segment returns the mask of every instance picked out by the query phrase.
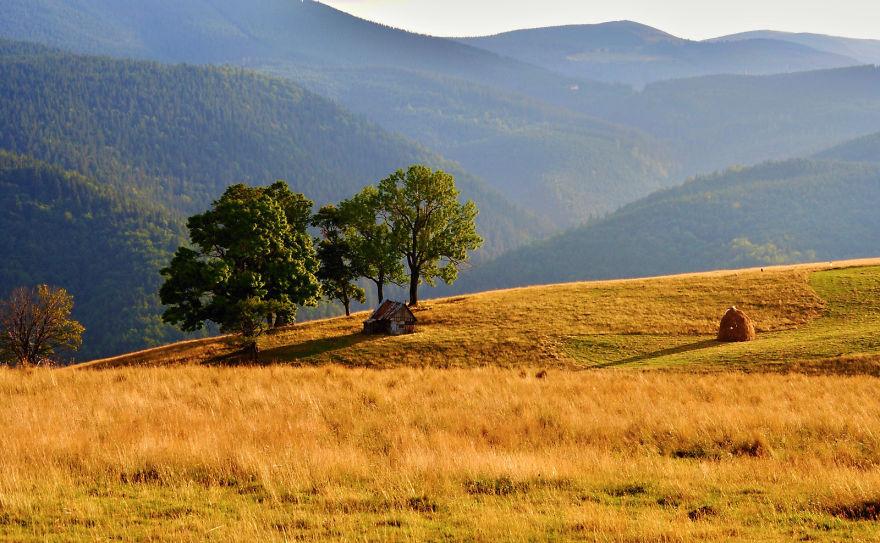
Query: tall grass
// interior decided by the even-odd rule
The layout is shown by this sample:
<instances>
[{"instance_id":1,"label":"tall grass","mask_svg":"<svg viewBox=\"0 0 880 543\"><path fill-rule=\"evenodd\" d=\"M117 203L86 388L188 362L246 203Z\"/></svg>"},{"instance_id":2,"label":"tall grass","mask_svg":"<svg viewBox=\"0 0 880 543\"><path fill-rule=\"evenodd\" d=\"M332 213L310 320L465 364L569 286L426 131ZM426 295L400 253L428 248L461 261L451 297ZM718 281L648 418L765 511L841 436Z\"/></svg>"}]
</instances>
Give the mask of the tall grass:
<instances>
[{"instance_id":1,"label":"tall grass","mask_svg":"<svg viewBox=\"0 0 880 543\"><path fill-rule=\"evenodd\" d=\"M606 541L686 541L825 539L869 536L876 529L866 508L880 497L880 399L875 378L860 377L553 371L539 380L533 370L475 369L399 369L380 371L329 366L318 368L221 369L203 367L107 370L102 372L0 371L0 535L13 539L289 540L293 539L384 540L429 539L474 540L596 539Z\"/></svg>"}]
</instances>

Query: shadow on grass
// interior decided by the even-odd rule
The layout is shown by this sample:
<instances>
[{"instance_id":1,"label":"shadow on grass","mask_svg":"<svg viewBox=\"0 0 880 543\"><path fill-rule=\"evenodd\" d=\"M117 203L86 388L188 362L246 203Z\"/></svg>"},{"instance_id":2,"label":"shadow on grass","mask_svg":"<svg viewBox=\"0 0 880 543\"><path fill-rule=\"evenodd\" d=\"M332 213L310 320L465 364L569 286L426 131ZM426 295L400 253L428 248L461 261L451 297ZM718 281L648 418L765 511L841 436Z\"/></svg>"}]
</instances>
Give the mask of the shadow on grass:
<instances>
[{"instance_id":1,"label":"shadow on grass","mask_svg":"<svg viewBox=\"0 0 880 543\"><path fill-rule=\"evenodd\" d=\"M359 332L337 337L316 339L294 344L277 347L265 350L260 353L259 360L260 364L269 364L289 362L300 363L307 359L356 346L363 343L375 341L384 336L370 335Z\"/></svg>"},{"instance_id":2,"label":"shadow on grass","mask_svg":"<svg viewBox=\"0 0 880 543\"><path fill-rule=\"evenodd\" d=\"M667 356L686 353L716 347L723 344L715 339L708 339L692 343L678 346L642 354L632 357L616 361L597 364L589 367L589 369L596 369L614 367L639 362L651 360Z\"/></svg>"},{"instance_id":3,"label":"shadow on grass","mask_svg":"<svg viewBox=\"0 0 880 543\"><path fill-rule=\"evenodd\" d=\"M248 352L238 350L204 361L205 365L220 366L264 366L282 363L303 364L305 360L317 356L352 347L365 342L374 341L384 336L357 333L329 338L323 338L261 350L255 360Z\"/></svg>"}]
</instances>

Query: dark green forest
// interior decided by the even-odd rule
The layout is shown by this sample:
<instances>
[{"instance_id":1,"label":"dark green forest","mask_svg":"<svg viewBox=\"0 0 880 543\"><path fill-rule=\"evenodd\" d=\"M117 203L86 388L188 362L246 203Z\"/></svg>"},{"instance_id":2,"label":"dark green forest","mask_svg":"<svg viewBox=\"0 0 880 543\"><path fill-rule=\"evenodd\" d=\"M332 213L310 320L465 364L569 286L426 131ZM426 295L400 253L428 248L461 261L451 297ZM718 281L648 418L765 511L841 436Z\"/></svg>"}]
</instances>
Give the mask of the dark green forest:
<instances>
[{"instance_id":1,"label":"dark green forest","mask_svg":"<svg viewBox=\"0 0 880 543\"><path fill-rule=\"evenodd\" d=\"M492 288L593 279L646 276L713 269L863 257L880 253L880 213L876 212L880 194L880 164L795 159L790 161L766 163L752 168L734 168L718 174L697 178L678 188L659 192L625 207L610 216L535 245L519 249L474 269L457 286L458 291L476 291Z\"/></svg>"},{"instance_id":2,"label":"dark green forest","mask_svg":"<svg viewBox=\"0 0 880 543\"><path fill-rule=\"evenodd\" d=\"M157 290L161 282L157 270L166 263L168 256L186 238L182 218L144 200L80 175L22 156L0 151L0 248L0 288L6 293L16 286L43 284L63 286L75 296L74 317L86 326L84 347L76 356L80 359L107 353L122 352L179 338L181 334L161 322Z\"/></svg>"},{"instance_id":3,"label":"dark green forest","mask_svg":"<svg viewBox=\"0 0 880 543\"><path fill-rule=\"evenodd\" d=\"M498 55L479 47L410 33L358 19L317 2L202 0L180 3L151 0L131 4L106 0L9 0L6 12L0 14L0 35L40 41L74 50L163 61L233 64L289 78L456 162L511 200L559 228L570 226L692 176L730 166L805 156L848 139L876 131L880 125L877 70L860 68L762 76L714 75L649 84L644 90L601 82ZM623 24L548 29L541 37L542 47L554 55L574 48L615 52L628 47L651 59L661 53L675 59L672 73L660 62L648 63L663 78L702 73L708 74L785 72L860 63L821 47L767 39L733 43L690 42L641 25ZM632 61L617 64L631 70Z\"/></svg>"},{"instance_id":4,"label":"dark green forest","mask_svg":"<svg viewBox=\"0 0 880 543\"><path fill-rule=\"evenodd\" d=\"M486 248L476 259L487 259L547 231L540 221L508 203L505 198L449 162L387 132L288 81L254 74L238 68L179 66L74 55L16 42L0 42L0 150L5 150L4 197L0 202L0 214L4 221L0 252L6 256L0 275L0 294L18 286L46 282L66 288L76 297L76 315L88 329L82 357L123 352L179 336L160 324L157 298L158 270L183 237L182 216L205 209L227 186L239 182L263 185L280 178L319 203L339 201L405 164L422 161L454 171L464 194L481 205L480 230L486 239ZM304 315L321 315L337 309L323 308ZM52 180L53 193L42 184Z\"/></svg>"}]
</instances>

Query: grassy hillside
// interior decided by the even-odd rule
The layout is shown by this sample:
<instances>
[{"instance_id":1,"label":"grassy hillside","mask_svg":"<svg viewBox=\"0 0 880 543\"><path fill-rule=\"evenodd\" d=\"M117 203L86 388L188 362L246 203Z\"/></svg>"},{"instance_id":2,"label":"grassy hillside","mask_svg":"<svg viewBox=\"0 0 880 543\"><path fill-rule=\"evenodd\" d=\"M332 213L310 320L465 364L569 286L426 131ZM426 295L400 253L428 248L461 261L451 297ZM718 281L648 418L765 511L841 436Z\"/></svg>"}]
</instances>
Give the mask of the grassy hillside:
<instances>
[{"instance_id":1,"label":"grassy hillside","mask_svg":"<svg viewBox=\"0 0 880 543\"><path fill-rule=\"evenodd\" d=\"M416 310L419 325L417 334L393 338L360 335L365 314L298 325L263 338L261 362L306 365L330 362L347 366L379 368L402 367L541 366L580 369L609 366L632 367L681 367L687 370L714 369L779 370L795 364L832 364L840 354L869 356L876 372L880 344L873 321L880 299L880 268L833 269L829 264L701 274L656 279L567 284L492 292L428 302ZM225 364L233 348L223 339L176 345L90 363L79 368L168 365L183 363ZM746 345L722 345L713 341L721 315L732 304L746 311L757 323L760 340Z\"/></svg>"},{"instance_id":2,"label":"grassy hillside","mask_svg":"<svg viewBox=\"0 0 880 543\"><path fill-rule=\"evenodd\" d=\"M715 268L865 257L878 253L880 222L874 206L880 196L880 167L876 164L810 160L795 160L730 170L690 181L678 188L657 193L625 207L603 219L502 256L467 273L459 287L474 291L500 286L514 286L565 281L664 274Z\"/></svg>"},{"instance_id":3,"label":"grassy hillside","mask_svg":"<svg viewBox=\"0 0 880 543\"><path fill-rule=\"evenodd\" d=\"M802 43L766 38L698 42L680 38L650 27L628 20L590 25L577 25L521 30L491 36L463 39L458 41L508 57L517 59L573 77L640 86L656 81L715 74L773 74L859 65L864 62L847 55L814 48Z\"/></svg>"},{"instance_id":4,"label":"grassy hillside","mask_svg":"<svg viewBox=\"0 0 880 543\"><path fill-rule=\"evenodd\" d=\"M577 540L682 542L871 540L876 531L880 456L876 375L880 375L880 259L834 266L817 265L521 289L432 302L419 312L419 332L407 337L357 339L358 317L296 326L266 340L265 367L211 367L208 350L223 354L223 342L189 343L76 369L25 372L0 371L0 416L9 421L1 437L0 488L4 495L0 529L2 538L71 541L102 539L172 541L200 539L282 541L293 539L391 541L424 540L472 541ZM723 309L733 302L757 320L757 342L720 345L710 339Z\"/></svg>"},{"instance_id":5,"label":"grassy hillside","mask_svg":"<svg viewBox=\"0 0 880 543\"><path fill-rule=\"evenodd\" d=\"M154 204L77 174L24 157L0 151L0 255L0 295L5 296L12 288L44 283L64 287L75 296L75 315L86 327L83 350L74 355L79 359L126 351L179 338L183 335L162 324L158 316L160 309L157 293L160 284L159 267L165 265L172 251L186 239L182 218Z\"/></svg>"}]
</instances>

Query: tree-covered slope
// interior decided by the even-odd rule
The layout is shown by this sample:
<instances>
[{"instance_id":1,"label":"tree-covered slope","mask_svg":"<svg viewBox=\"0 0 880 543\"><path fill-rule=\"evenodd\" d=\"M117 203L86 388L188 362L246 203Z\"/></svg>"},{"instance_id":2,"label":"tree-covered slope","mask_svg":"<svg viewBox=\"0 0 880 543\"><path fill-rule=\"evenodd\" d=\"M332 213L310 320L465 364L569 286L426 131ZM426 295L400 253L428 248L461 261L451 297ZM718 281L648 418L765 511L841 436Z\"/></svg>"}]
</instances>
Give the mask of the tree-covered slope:
<instances>
[{"instance_id":1,"label":"tree-covered slope","mask_svg":"<svg viewBox=\"0 0 880 543\"><path fill-rule=\"evenodd\" d=\"M880 164L797 159L763 164L752 168L737 168L691 181L678 188L660 192L627 206L606 218L545 241L512 252L469 272L459 287L470 290L587 279L657 275L732 266L738 267L815 260L830 260L874 256L880 253L880 215L876 208L880 197Z\"/></svg>"},{"instance_id":2,"label":"tree-covered slope","mask_svg":"<svg viewBox=\"0 0 880 543\"><path fill-rule=\"evenodd\" d=\"M109 353L122 352L179 338L181 334L160 323L157 292L160 282L158 271L170 254L186 238L181 218L155 205L88 178L29 158L0 151L0 261L0 295L5 296L15 287L45 283L66 288L75 298L74 316L86 326L83 350L75 356L81 359Z\"/></svg>"},{"instance_id":3,"label":"tree-covered slope","mask_svg":"<svg viewBox=\"0 0 880 543\"><path fill-rule=\"evenodd\" d=\"M687 175L713 171L737 164L749 165L764 161L806 156L839 143L877 131L880 123L880 66L857 67L768 76L712 76L651 84L638 94L622 97L601 107L603 115L617 123L638 127L667 144Z\"/></svg>"},{"instance_id":4,"label":"tree-covered slope","mask_svg":"<svg viewBox=\"0 0 880 543\"><path fill-rule=\"evenodd\" d=\"M590 25L578 25L519 30L491 36L463 39L459 41L485 50L540 66L572 77L610 82L642 85L656 81L712 74L771 74L859 65L859 60L846 55L815 49L807 45L765 38L705 42L686 40L638 23L627 20Z\"/></svg>"},{"instance_id":5,"label":"tree-covered slope","mask_svg":"<svg viewBox=\"0 0 880 543\"><path fill-rule=\"evenodd\" d=\"M880 133L875 133L853 140L845 142L839 145L815 154L815 158L859 162L880 162Z\"/></svg>"},{"instance_id":6,"label":"tree-covered slope","mask_svg":"<svg viewBox=\"0 0 880 543\"><path fill-rule=\"evenodd\" d=\"M717 76L657 83L637 93L627 86L593 82L514 60L461 43L404 32L352 17L316 2L204 0L183 3L158 0L125 3L106 0L73 0L63 3L46 0L7 0L8 10L0 12L0 35L37 40L77 50L166 61L211 62L249 67L293 79L380 124L452 159L516 202L562 226L573 225L594 214L607 212L685 177L739 164L804 156L853 137L876 131L880 125L876 70L864 68L769 76ZM834 65L840 58L784 41L752 40L748 43L694 44L646 27L606 25L590 42L573 28L577 47L671 47L681 65L692 66L691 49L709 73L730 71L725 62L767 62L773 72ZM736 54L712 55L705 51L740 51ZM813 60L797 63L793 51Z\"/></svg>"},{"instance_id":7,"label":"tree-covered slope","mask_svg":"<svg viewBox=\"0 0 880 543\"><path fill-rule=\"evenodd\" d=\"M244 4L227 0L202 0L180 4L151 0L132 4L104 0L74 0L61 5L53 2L9 0L30 23L20 27L9 13L0 13L0 35L37 40L75 50L164 61L207 62L240 65L293 79L382 125L456 162L528 210L547 217L557 226L570 226L668 185L676 176L662 145L648 136L576 113L601 97L607 99L631 92L628 88L580 81L453 41L412 34L361 20L315 2L287 2L267 0ZM88 19L91 23L71 27L67 21Z\"/></svg>"},{"instance_id":8,"label":"tree-covered slope","mask_svg":"<svg viewBox=\"0 0 880 543\"><path fill-rule=\"evenodd\" d=\"M122 2L115 0L5 0L0 16L0 35L17 40L36 41L78 52L107 54L172 62L225 63L243 64L273 60L325 66L383 66L409 69L480 81L526 92L539 92L548 96L565 94L570 79L547 70L450 40L415 34L362 20L315 1L263 0L191 0L184 2L165 0L143 0L136 2ZM613 88L596 84L596 92Z\"/></svg>"},{"instance_id":9,"label":"tree-covered slope","mask_svg":"<svg viewBox=\"0 0 880 543\"><path fill-rule=\"evenodd\" d=\"M758 39L769 39L789 42L806 46L817 50L824 51L853 58L864 64L880 64L880 40L851 38L811 33L797 33L774 31L760 30L741 33L717 38L711 41L738 41Z\"/></svg>"},{"instance_id":10,"label":"tree-covered slope","mask_svg":"<svg viewBox=\"0 0 880 543\"><path fill-rule=\"evenodd\" d=\"M531 98L460 80L393 69L362 68L350 69L297 71L297 77L324 95L338 100L359 113L370 116L379 123L458 162L468 171L485 180L515 203L544 217L561 227L576 225L593 216L608 212L660 188L668 187L678 172L664 145L643 132L617 125Z\"/></svg>"},{"instance_id":11,"label":"tree-covered slope","mask_svg":"<svg viewBox=\"0 0 880 543\"><path fill-rule=\"evenodd\" d=\"M495 254L518 243L540 230L536 221L508 203L505 198L446 161L354 115L287 80L276 79L233 68L175 66L76 55L9 42L0 42L0 148L34 157L165 202L170 207L186 212L201 210L227 186L239 182L262 184L283 178L318 203L336 201L412 162L424 162L453 169L466 196L474 198L482 209L481 224L487 239L487 252Z\"/></svg>"}]
</instances>

